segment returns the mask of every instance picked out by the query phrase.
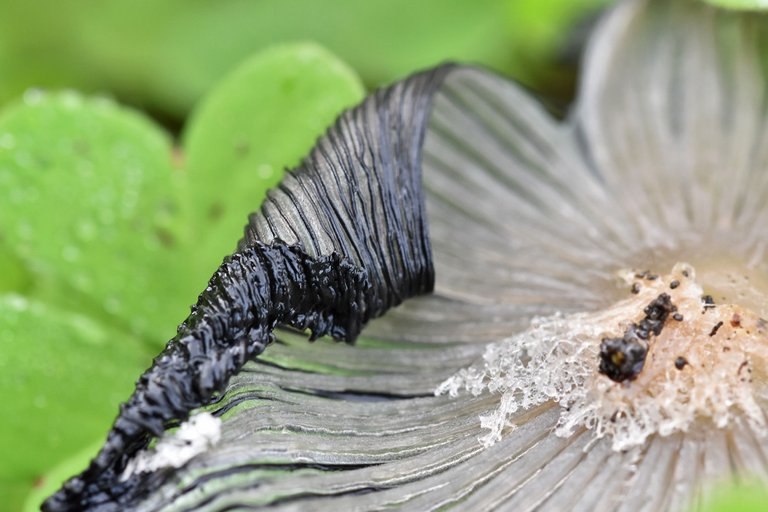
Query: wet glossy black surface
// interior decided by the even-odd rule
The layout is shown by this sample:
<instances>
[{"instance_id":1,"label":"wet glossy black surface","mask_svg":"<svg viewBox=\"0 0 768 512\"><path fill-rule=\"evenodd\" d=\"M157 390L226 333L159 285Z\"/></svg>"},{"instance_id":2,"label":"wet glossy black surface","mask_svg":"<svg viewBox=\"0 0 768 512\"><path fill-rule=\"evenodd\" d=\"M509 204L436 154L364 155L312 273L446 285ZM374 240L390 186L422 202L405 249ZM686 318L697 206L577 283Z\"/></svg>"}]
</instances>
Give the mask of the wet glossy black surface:
<instances>
[{"instance_id":1,"label":"wet glossy black surface","mask_svg":"<svg viewBox=\"0 0 768 512\"><path fill-rule=\"evenodd\" d=\"M273 330L279 325L311 330L311 338L327 335L352 343L366 323L410 297L432 291L434 272L421 180L421 152L433 94L452 65L446 65L413 76L375 93L359 106L344 113L298 169L287 175L280 187L270 192L260 212L253 214L237 252L223 261L176 335L139 380L134 393L122 408L100 452L83 473L73 478L43 504L46 511L91 510L110 511L131 509L167 477L163 470L120 478L128 460L168 427L188 418L193 409L208 404L225 389L229 379L273 340Z\"/></svg>"},{"instance_id":2,"label":"wet glossy black surface","mask_svg":"<svg viewBox=\"0 0 768 512\"><path fill-rule=\"evenodd\" d=\"M105 445L97 457L83 474L68 482L63 489L46 503L45 510L67 510L107 503L116 510L131 496L130 480L118 485L118 477L128 458L146 445L150 435L160 436L170 420L185 420L192 409L207 404L215 393L223 391L229 379L250 359L263 351L273 338L272 331L279 323L312 331L312 338L327 335L352 342L370 316L369 305L372 293L366 272L336 254L312 259L299 247L276 242L269 245L258 243L227 258L211 279L188 318L179 328L178 334L155 360L153 365L139 380L133 396L124 404Z\"/></svg>"}]
</instances>

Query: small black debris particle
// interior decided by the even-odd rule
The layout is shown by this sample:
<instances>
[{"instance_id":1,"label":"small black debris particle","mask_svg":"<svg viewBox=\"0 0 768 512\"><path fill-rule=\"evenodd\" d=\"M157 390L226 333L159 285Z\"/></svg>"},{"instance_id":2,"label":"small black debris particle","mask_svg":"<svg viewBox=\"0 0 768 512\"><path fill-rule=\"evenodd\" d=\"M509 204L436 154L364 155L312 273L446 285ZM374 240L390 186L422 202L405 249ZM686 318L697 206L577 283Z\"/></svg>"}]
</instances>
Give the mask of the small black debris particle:
<instances>
[{"instance_id":1,"label":"small black debris particle","mask_svg":"<svg viewBox=\"0 0 768 512\"><path fill-rule=\"evenodd\" d=\"M677 280L674 280L670 282L670 289L676 289L680 284L681 283Z\"/></svg>"},{"instance_id":2,"label":"small black debris particle","mask_svg":"<svg viewBox=\"0 0 768 512\"><path fill-rule=\"evenodd\" d=\"M648 350L647 341L651 335L659 336L670 313L678 310L667 293L662 293L652 301L644 309L645 317L640 322L631 324L621 338L604 338L601 343L599 372L607 376L615 382L622 382L635 379L643 369Z\"/></svg>"},{"instance_id":3,"label":"small black debris particle","mask_svg":"<svg viewBox=\"0 0 768 512\"><path fill-rule=\"evenodd\" d=\"M713 297L710 295L704 295L702 298L702 302L704 303L704 307L707 308L711 308L715 307L715 303Z\"/></svg>"},{"instance_id":4,"label":"small black debris particle","mask_svg":"<svg viewBox=\"0 0 768 512\"><path fill-rule=\"evenodd\" d=\"M709 334L710 338L711 337L715 336L720 328L723 324L724 323L723 321L719 321L712 329Z\"/></svg>"},{"instance_id":5,"label":"small black debris particle","mask_svg":"<svg viewBox=\"0 0 768 512\"><path fill-rule=\"evenodd\" d=\"M671 301L670 295L662 293L644 308L645 318L640 321L636 326L638 336L643 339L647 339L649 334L659 335L670 313L674 312L678 309Z\"/></svg>"},{"instance_id":6,"label":"small black debris particle","mask_svg":"<svg viewBox=\"0 0 768 512\"><path fill-rule=\"evenodd\" d=\"M687 359L684 357L680 356L676 358L675 362L675 366L678 370L682 370L688 363Z\"/></svg>"},{"instance_id":7,"label":"small black debris particle","mask_svg":"<svg viewBox=\"0 0 768 512\"><path fill-rule=\"evenodd\" d=\"M748 361L744 360L740 365L738 369L737 374L740 375L743 369L749 365ZM751 371L752 370L748 369L749 373L751 373Z\"/></svg>"},{"instance_id":8,"label":"small black debris particle","mask_svg":"<svg viewBox=\"0 0 768 512\"><path fill-rule=\"evenodd\" d=\"M647 346L629 330L620 338L604 338L601 343L600 352L601 363L598 370L615 382L622 382L628 380L634 380L642 370L647 354Z\"/></svg>"},{"instance_id":9,"label":"small black debris particle","mask_svg":"<svg viewBox=\"0 0 768 512\"><path fill-rule=\"evenodd\" d=\"M641 286L639 283L634 283L631 288L631 293L636 294L637 294L640 292Z\"/></svg>"},{"instance_id":10,"label":"small black debris particle","mask_svg":"<svg viewBox=\"0 0 768 512\"><path fill-rule=\"evenodd\" d=\"M648 270L644 270L644 271L635 274L636 279L641 279L654 280L658 278L658 275L652 273Z\"/></svg>"},{"instance_id":11,"label":"small black debris particle","mask_svg":"<svg viewBox=\"0 0 768 512\"><path fill-rule=\"evenodd\" d=\"M682 273L683 276L687 278L689 277L689 273L688 270L683 270Z\"/></svg>"},{"instance_id":12,"label":"small black debris particle","mask_svg":"<svg viewBox=\"0 0 768 512\"><path fill-rule=\"evenodd\" d=\"M672 315L672 318L677 321L681 321L684 319L683 315L679 313L676 313Z\"/></svg>"}]
</instances>

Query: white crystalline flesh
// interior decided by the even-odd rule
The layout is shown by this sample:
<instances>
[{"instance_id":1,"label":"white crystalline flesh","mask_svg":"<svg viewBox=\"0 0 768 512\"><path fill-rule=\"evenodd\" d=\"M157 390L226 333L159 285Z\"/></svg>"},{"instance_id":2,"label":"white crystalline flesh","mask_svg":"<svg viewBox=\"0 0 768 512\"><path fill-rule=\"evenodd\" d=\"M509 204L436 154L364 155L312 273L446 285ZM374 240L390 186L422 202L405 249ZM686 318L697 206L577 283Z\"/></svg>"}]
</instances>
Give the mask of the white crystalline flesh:
<instances>
[{"instance_id":1,"label":"white crystalline flesh","mask_svg":"<svg viewBox=\"0 0 768 512\"><path fill-rule=\"evenodd\" d=\"M703 291L690 265L678 263L669 275L647 279L627 271L625 278L638 293L600 312L559 315L535 319L527 331L487 347L482 362L461 370L437 389L436 393L457 396L461 390L477 395L487 391L501 396L496 412L481 417L481 425L489 431L481 440L487 447L499 440L505 431L515 428L515 417L522 411L547 402L558 403L561 409L556 435L569 436L578 428L592 429L597 437L610 437L615 451L642 445L651 436L686 431L696 422L709 421L716 427L723 428L738 415L745 417L759 433L766 434L765 408L768 368L768 324L751 311L734 304L707 305L702 300ZM627 327L643 318L643 309L662 293L668 293L677 309L676 319L669 315L659 336L651 336L643 370L632 380L616 383L598 372L601 340L607 337L621 337Z\"/></svg>"}]
</instances>

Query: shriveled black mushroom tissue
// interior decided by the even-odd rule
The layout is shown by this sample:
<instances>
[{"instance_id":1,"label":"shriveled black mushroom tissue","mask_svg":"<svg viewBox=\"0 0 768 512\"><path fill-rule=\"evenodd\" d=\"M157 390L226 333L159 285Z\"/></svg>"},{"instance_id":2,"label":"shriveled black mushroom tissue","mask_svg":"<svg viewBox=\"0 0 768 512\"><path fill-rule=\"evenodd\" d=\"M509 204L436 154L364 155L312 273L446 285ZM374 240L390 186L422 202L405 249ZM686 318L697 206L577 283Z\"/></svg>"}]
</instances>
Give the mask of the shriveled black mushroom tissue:
<instances>
[{"instance_id":1,"label":"shriveled black mushroom tissue","mask_svg":"<svg viewBox=\"0 0 768 512\"><path fill-rule=\"evenodd\" d=\"M372 95L360 105L342 114L299 167L287 174L280 186L270 192L259 212L252 215L236 252L225 258L174 337L138 381L132 397L123 405L103 447L83 473L71 479L42 505L44 511L94 510L105 511L128 509L163 481L163 470L120 478L129 460L168 427L188 418L191 410L207 404L226 388L229 379L273 340L272 331L279 325L311 330L312 338L327 335L352 343L366 323L410 297L431 292L434 284L434 273L421 180L421 152L434 93L452 66L447 65L416 75Z\"/></svg>"}]
</instances>

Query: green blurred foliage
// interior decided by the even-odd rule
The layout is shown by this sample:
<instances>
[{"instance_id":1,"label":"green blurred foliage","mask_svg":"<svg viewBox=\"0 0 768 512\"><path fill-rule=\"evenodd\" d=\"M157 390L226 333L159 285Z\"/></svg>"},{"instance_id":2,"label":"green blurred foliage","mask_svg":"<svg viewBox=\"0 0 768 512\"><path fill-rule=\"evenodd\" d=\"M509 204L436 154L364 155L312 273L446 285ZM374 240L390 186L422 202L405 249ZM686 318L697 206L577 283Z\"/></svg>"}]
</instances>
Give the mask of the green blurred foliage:
<instances>
[{"instance_id":1,"label":"green blurred foliage","mask_svg":"<svg viewBox=\"0 0 768 512\"><path fill-rule=\"evenodd\" d=\"M83 471L88 465L90 461L98 452L103 442L100 440L84 448L68 458L60 462L46 473L45 476L36 481L34 487L31 491L25 489L16 502L19 506L15 507L23 512L38 512L43 501L49 496L59 489L62 483L70 477Z\"/></svg>"},{"instance_id":2,"label":"green blurred foliage","mask_svg":"<svg viewBox=\"0 0 768 512\"><path fill-rule=\"evenodd\" d=\"M567 40L571 23L589 15L595 5L605 4L608 0L219 0L125 0L52 2L48 0L0 0L0 104L22 93L28 86L70 87L89 92L108 92L124 102L149 110L172 124L179 123L207 90L223 76L251 54L275 43L312 40L326 47L353 67L370 88L447 59L480 63L511 74L531 85L548 89L545 69L572 68L572 62L563 62L561 53L549 50ZM555 83L555 94L563 87Z\"/></svg>"},{"instance_id":3,"label":"green blurred foliage","mask_svg":"<svg viewBox=\"0 0 768 512\"><path fill-rule=\"evenodd\" d=\"M703 0L716 6L732 9L745 10L764 10L768 9L768 0Z\"/></svg>"},{"instance_id":4,"label":"green blurred foliage","mask_svg":"<svg viewBox=\"0 0 768 512\"><path fill-rule=\"evenodd\" d=\"M709 503L703 507L702 512L765 512L768 504L768 490L764 484L756 481L747 480L736 483L723 483L714 487L714 495Z\"/></svg>"},{"instance_id":5,"label":"green blurred foliage","mask_svg":"<svg viewBox=\"0 0 768 512\"><path fill-rule=\"evenodd\" d=\"M14 295L5 295L0 297L0 385L4 397L3 420L0 424L0 495L27 490L40 483L40 477L51 465L104 436L120 403L132 389L134 381L146 364L146 355L139 344L125 333L107 327L85 316L70 313Z\"/></svg>"},{"instance_id":6,"label":"green blurred foliage","mask_svg":"<svg viewBox=\"0 0 768 512\"><path fill-rule=\"evenodd\" d=\"M125 325L132 333L140 335L168 329L169 319L179 319L186 309L188 298L181 301L176 289L191 293L168 246L173 244L171 216L178 207L173 188L169 138L150 121L107 100L85 98L74 92L51 94L31 91L0 115L0 187L4 192L4 200L0 202L0 225L7 261L25 268L22 278L13 270L0 274L0 286L62 304L79 303L78 309L114 324ZM25 289L20 287L31 275L37 276ZM164 296L156 296L157 289L167 290Z\"/></svg>"}]
</instances>

